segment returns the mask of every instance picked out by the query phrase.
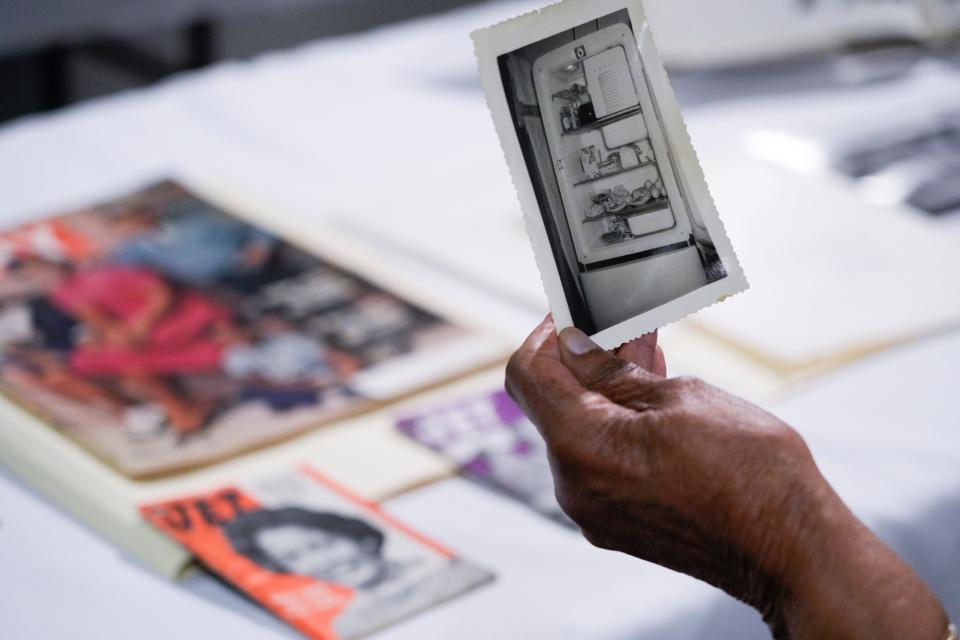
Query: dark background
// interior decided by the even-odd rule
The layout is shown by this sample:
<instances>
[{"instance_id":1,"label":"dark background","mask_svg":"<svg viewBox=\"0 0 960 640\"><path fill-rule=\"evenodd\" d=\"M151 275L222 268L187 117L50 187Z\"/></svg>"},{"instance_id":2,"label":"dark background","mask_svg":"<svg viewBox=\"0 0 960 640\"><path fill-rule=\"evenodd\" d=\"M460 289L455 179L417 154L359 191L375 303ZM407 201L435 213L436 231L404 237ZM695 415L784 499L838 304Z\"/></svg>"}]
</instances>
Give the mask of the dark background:
<instances>
[{"instance_id":1,"label":"dark background","mask_svg":"<svg viewBox=\"0 0 960 640\"><path fill-rule=\"evenodd\" d=\"M0 0L0 122L22 115L54 109L67 104L129 88L147 85L180 70L199 68L223 59L243 59L268 50L285 48L316 39L355 32L472 3L480 0Z\"/></svg>"}]
</instances>

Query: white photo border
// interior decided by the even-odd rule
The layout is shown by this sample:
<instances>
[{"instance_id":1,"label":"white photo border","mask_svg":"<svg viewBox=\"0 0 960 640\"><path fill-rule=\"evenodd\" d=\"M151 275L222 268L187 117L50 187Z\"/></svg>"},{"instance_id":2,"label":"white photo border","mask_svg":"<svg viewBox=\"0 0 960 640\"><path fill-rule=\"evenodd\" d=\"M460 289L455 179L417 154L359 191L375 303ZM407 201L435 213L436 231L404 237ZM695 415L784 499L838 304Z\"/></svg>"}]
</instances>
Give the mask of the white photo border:
<instances>
[{"instance_id":1,"label":"white photo border","mask_svg":"<svg viewBox=\"0 0 960 640\"><path fill-rule=\"evenodd\" d=\"M493 120L520 202L528 233L554 320L558 331L574 325L537 197L512 119L498 62L499 57L562 32L622 10L628 10L640 54L678 170L685 176L689 187L688 198L698 210L727 273L726 277L593 335L593 340L604 349L612 349L746 290L749 286L716 208L664 66L655 45L641 0L562 0L564 1L472 33L482 83Z\"/></svg>"}]
</instances>

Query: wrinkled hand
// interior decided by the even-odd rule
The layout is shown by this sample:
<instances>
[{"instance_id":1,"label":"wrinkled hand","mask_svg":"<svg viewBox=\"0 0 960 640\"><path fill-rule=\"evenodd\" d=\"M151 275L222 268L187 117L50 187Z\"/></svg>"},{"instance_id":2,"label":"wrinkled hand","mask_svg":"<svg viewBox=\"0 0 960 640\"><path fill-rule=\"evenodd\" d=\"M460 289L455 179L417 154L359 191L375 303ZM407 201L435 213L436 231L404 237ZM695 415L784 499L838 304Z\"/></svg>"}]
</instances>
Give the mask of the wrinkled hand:
<instances>
[{"instance_id":1,"label":"wrinkled hand","mask_svg":"<svg viewBox=\"0 0 960 640\"><path fill-rule=\"evenodd\" d=\"M549 317L513 356L507 370L507 390L539 428L548 446L560 505L596 546L629 554L705 580L759 609L778 638L924 638L938 640L947 623L942 610L918 577L851 515L819 472L804 441L793 429L767 412L692 378L667 379L664 358L653 333L610 353L602 350L577 330L567 329L559 339ZM907 635L897 635L896 617L913 619ZM894 587L864 589L861 583L880 579ZM926 613L928 628L940 631L921 635L926 627L915 621ZM846 561L849 554L868 556L865 562Z\"/></svg>"}]
</instances>

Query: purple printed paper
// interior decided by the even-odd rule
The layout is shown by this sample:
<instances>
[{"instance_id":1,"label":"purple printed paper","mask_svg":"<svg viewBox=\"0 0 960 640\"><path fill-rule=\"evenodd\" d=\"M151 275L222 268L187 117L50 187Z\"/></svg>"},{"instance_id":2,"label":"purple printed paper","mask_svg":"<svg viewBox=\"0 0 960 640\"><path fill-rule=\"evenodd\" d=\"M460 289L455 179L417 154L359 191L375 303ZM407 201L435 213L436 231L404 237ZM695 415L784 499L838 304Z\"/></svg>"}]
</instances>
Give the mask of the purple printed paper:
<instances>
[{"instance_id":1,"label":"purple printed paper","mask_svg":"<svg viewBox=\"0 0 960 640\"><path fill-rule=\"evenodd\" d=\"M574 526L560 509L555 497L552 475L548 464L545 444L537 430L505 392L500 391L442 407L422 415L401 420L396 424L403 433L454 461L463 474L522 502L545 516L569 526Z\"/></svg>"}]
</instances>

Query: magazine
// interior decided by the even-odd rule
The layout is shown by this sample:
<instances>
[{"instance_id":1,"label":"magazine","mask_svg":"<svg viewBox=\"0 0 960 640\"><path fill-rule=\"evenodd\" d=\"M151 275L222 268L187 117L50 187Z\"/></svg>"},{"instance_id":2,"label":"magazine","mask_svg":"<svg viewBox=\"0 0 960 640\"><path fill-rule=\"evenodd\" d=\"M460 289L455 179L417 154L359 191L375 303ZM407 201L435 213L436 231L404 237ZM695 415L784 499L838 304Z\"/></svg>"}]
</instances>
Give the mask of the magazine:
<instances>
[{"instance_id":1,"label":"magazine","mask_svg":"<svg viewBox=\"0 0 960 640\"><path fill-rule=\"evenodd\" d=\"M0 390L128 476L142 478L206 464L292 436L326 421L371 409L389 399L440 381L451 372L430 365L432 356L448 364L476 335L342 267L328 262L215 206L175 183L165 181L104 204L31 223L0 234ZM465 362L464 367L477 368L482 362Z\"/></svg>"},{"instance_id":2,"label":"magazine","mask_svg":"<svg viewBox=\"0 0 960 640\"><path fill-rule=\"evenodd\" d=\"M492 580L490 573L458 558L453 552L403 524L306 466L298 470L274 474L207 493L143 506L141 512L158 528L191 550L202 563L307 636L317 640L348 639L364 635Z\"/></svg>"},{"instance_id":3,"label":"magazine","mask_svg":"<svg viewBox=\"0 0 960 640\"><path fill-rule=\"evenodd\" d=\"M401 419L397 425L399 430L424 445L442 454L456 464L462 474L517 500L550 519L570 527L576 527L562 511L557 502L545 444L537 429L503 390L451 404L417 416Z\"/></svg>"}]
</instances>

